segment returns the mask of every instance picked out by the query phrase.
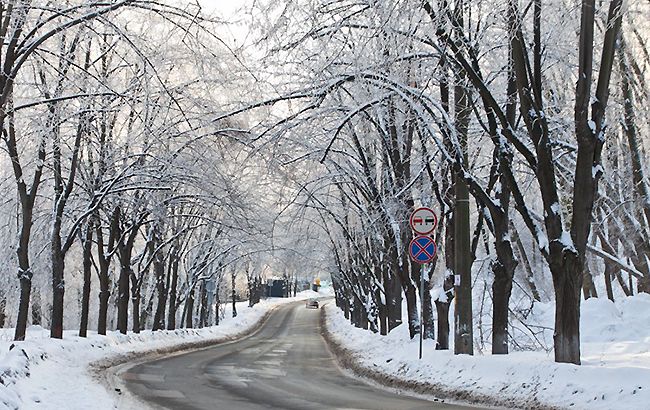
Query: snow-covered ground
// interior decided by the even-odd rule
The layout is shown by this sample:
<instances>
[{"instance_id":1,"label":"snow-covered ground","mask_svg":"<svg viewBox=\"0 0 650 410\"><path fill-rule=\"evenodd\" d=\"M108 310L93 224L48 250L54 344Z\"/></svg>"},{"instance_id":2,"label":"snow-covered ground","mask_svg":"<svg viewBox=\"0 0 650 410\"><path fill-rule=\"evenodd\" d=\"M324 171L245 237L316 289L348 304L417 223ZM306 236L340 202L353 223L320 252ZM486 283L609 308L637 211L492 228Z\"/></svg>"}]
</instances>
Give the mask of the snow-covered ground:
<instances>
[{"instance_id":1,"label":"snow-covered ground","mask_svg":"<svg viewBox=\"0 0 650 410\"><path fill-rule=\"evenodd\" d=\"M453 351L436 351L434 341L424 341L423 360L418 360L419 339L409 340L407 326L400 326L387 336L379 336L352 326L345 319L342 312L332 304L326 305L327 325L334 339L354 354L362 366L393 375L401 379L428 383L442 387L448 391L471 391L476 397L485 396L495 398L509 406L532 406L537 403L568 409L650 410L650 294L641 294L621 299L615 303L603 298L589 300L582 303L581 315L582 366L554 363L552 353L542 350L513 352L508 355L477 354L473 356L453 356ZM536 303L528 320L543 328L553 328L554 306L550 303ZM546 345L552 346L552 331L540 333Z\"/></svg>"},{"instance_id":2,"label":"snow-covered ground","mask_svg":"<svg viewBox=\"0 0 650 410\"><path fill-rule=\"evenodd\" d=\"M245 332L255 326L270 308L278 305L317 296L323 296L323 292L304 291L298 294L295 298L263 300L252 308L247 307L247 302L241 302L237 309L239 315L235 318L225 316L220 325L201 329L183 329L172 331L144 331L139 334L129 332L126 336L114 331L102 336L89 332L89 338L80 338L77 331L66 331L62 340L49 339L49 330L36 326L29 328L25 342L12 342L14 329L0 329L0 410L11 409L38 409L67 410L92 408L97 410L117 408L118 395L108 392L93 375L90 365L95 362L114 359L124 355L144 354L153 350L191 343L222 339Z\"/></svg>"}]
</instances>

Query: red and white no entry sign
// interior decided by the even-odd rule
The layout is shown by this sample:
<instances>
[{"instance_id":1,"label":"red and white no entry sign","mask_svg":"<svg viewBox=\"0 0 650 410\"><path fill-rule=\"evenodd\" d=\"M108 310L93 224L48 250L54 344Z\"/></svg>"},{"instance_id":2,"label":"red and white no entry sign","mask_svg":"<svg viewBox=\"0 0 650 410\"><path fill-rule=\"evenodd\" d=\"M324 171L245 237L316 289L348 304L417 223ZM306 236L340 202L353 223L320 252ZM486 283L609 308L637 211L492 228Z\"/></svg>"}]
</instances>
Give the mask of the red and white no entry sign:
<instances>
[{"instance_id":1,"label":"red and white no entry sign","mask_svg":"<svg viewBox=\"0 0 650 410\"><path fill-rule=\"evenodd\" d=\"M435 213L431 208L422 207L413 211L410 218L410 226L417 234L422 235L427 235L433 232L436 227L437 223L437 218Z\"/></svg>"}]
</instances>

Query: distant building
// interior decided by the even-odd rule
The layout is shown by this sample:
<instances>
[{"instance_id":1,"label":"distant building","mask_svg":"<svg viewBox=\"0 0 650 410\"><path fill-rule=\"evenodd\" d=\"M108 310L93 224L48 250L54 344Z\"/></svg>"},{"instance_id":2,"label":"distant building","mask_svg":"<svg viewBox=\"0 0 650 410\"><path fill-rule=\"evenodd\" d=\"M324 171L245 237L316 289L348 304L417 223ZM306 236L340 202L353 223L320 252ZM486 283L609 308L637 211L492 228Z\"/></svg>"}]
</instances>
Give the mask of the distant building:
<instances>
[{"instance_id":1,"label":"distant building","mask_svg":"<svg viewBox=\"0 0 650 410\"><path fill-rule=\"evenodd\" d=\"M286 279L267 279L267 286L266 297L288 297L288 285Z\"/></svg>"}]
</instances>

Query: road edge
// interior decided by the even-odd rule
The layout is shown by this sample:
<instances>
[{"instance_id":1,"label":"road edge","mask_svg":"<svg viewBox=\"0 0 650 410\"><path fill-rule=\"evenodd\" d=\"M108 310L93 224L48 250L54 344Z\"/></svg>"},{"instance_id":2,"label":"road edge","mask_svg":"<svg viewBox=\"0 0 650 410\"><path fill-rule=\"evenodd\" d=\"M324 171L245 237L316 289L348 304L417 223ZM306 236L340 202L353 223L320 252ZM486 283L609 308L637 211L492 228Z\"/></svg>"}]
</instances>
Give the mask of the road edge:
<instances>
[{"instance_id":1,"label":"road edge","mask_svg":"<svg viewBox=\"0 0 650 410\"><path fill-rule=\"evenodd\" d=\"M455 403L482 406L489 406L493 408L517 408L535 410L558 410L562 408L539 402L536 397L529 403L522 402L518 398L495 396L475 393L467 390L452 389L444 385L436 383L428 383L400 378L392 374L385 373L377 369L365 366L357 359L357 355L338 342L330 332L327 325L327 313L324 305L321 309L319 322L321 334L340 367L351 372L355 376L361 379L385 388L402 390L420 396L431 398L435 401L443 401L451 404Z\"/></svg>"}]
</instances>

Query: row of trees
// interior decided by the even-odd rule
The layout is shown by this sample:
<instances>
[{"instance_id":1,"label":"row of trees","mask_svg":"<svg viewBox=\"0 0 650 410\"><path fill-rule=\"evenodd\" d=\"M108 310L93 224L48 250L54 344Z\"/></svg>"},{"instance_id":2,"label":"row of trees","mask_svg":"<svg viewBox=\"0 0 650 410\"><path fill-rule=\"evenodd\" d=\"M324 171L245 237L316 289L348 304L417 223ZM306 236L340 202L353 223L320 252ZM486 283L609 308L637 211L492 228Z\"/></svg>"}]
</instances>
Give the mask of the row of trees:
<instances>
[{"instance_id":1,"label":"row of trees","mask_svg":"<svg viewBox=\"0 0 650 410\"><path fill-rule=\"evenodd\" d=\"M449 348L449 311L454 303L456 353L473 353L472 286L478 277L490 277L492 352L507 353L511 344L512 288L534 303L554 296L556 308L554 347L556 361L580 363L579 310L581 297L597 297L601 277L608 297L650 291L650 203L645 173L644 133L648 131L646 78L650 60L643 26L647 24L647 4L585 1L576 9L559 2L421 1L255 2L249 16L260 35L251 55L260 65L242 63L247 57L218 38L219 26L194 9L147 1L50 4L16 1L2 6L2 136L10 163L3 170L2 192L18 192L2 202L6 247L15 251L19 282L16 339L24 338L31 304L32 317L41 317L40 293L31 294L36 272L51 271L51 336L61 337L71 298L65 281L79 268L80 333L84 335L90 321L93 291L98 293L97 321L100 334L110 328L110 307L115 305L117 329L171 328L213 323L215 306L227 297L235 301L237 283L246 282L251 304L258 299L264 271L280 272L294 284L298 276L314 277L313 261L323 257L318 242L327 244L337 303L354 324L384 335L406 322L411 338L423 330L442 349ZM435 233L439 257L425 269L425 297L418 302L419 266L412 263L405 250L411 238L407 215L420 204L438 209L440 223ZM0 290L0 323L13 308L11 291ZM2 283L14 284L3 266ZM91 285L94 272L99 279L99 290Z\"/></svg>"},{"instance_id":2,"label":"row of trees","mask_svg":"<svg viewBox=\"0 0 650 410\"><path fill-rule=\"evenodd\" d=\"M267 22L267 36L280 38L267 57L291 75L276 74L290 90L267 103L285 104L283 117L267 122L269 143L292 145L293 153L284 162L319 170L296 178L298 208L326 233L334 261L332 268L337 304L356 325L385 335L402 322L402 298L406 299L406 318L411 338L418 334L422 320L426 338L434 338L434 303L438 322L437 347L449 348L449 308L455 302L455 352L473 353L472 279L487 274L492 278L492 353L508 353L512 296L515 274L520 271L522 290L532 302L542 300L548 279L552 282L555 304L554 352L556 361L580 364L580 299L598 296L594 277L603 278L608 298L614 299L616 281L623 293L650 292L649 245L650 219L643 133L647 133L647 111L639 109L648 101L647 74L650 65L646 34L648 10L646 4L584 0L579 9L557 2L431 1L350 2L342 0L322 3L291 1L261 9L264 15L275 16ZM410 261L405 248L412 237L407 217L420 204L438 209L440 223L434 235L440 251L439 256L426 270L426 287L439 289L433 301L425 291L422 319L419 314L417 289L421 268ZM473 264L478 256L490 258L488 273Z\"/></svg>"},{"instance_id":3,"label":"row of trees","mask_svg":"<svg viewBox=\"0 0 650 410\"><path fill-rule=\"evenodd\" d=\"M156 330L217 324L225 302L249 293L252 307L264 292L265 272L281 264L268 256L270 248L281 248L287 244L270 244L268 224L259 222L272 219L275 212L275 178L264 170L264 156L249 145L250 135L245 129L246 117L220 114L230 112L230 100L254 89L241 86L251 79L239 61L239 51L228 48L217 35L225 26L206 17L198 6L136 0L47 2L20 0L0 3L0 67L0 125L4 147L2 172L3 266L0 279L0 328L15 318L15 340L24 340L28 323L49 325L54 338L62 338L64 328L78 328L82 337L95 320L100 335L115 327L124 333L150 327ZM40 293L51 288L51 303Z\"/></svg>"}]
</instances>

